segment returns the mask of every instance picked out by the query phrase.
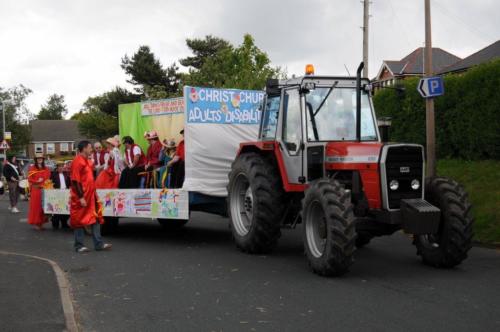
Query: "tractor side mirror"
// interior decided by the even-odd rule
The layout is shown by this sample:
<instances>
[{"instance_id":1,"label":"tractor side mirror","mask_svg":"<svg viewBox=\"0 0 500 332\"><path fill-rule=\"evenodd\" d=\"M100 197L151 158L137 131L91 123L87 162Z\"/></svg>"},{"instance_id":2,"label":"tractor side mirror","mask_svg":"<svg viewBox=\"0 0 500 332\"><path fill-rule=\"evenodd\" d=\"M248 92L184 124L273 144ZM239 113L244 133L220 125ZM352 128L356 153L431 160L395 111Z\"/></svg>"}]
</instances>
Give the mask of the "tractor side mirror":
<instances>
[{"instance_id":1,"label":"tractor side mirror","mask_svg":"<svg viewBox=\"0 0 500 332\"><path fill-rule=\"evenodd\" d=\"M377 120L377 123L381 137L382 142L388 142L389 140L389 129L392 123L392 118L390 117L382 117Z\"/></svg>"}]
</instances>

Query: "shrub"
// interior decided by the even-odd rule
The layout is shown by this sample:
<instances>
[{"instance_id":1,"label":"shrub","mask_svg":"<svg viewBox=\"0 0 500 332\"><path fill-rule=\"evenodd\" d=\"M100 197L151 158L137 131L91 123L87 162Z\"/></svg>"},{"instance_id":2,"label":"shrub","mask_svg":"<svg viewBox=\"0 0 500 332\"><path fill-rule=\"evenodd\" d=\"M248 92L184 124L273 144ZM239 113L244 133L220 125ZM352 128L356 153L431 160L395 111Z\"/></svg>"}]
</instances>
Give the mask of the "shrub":
<instances>
[{"instance_id":1,"label":"shrub","mask_svg":"<svg viewBox=\"0 0 500 332\"><path fill-rule=\"evenodd\" d=\"M439 158L457 158L473 160L482 159L500 159L500 59L492 61L472 68L463 74L449 74L444 77L445 95L435 98L436 136L436 150ZM401 84L406 89L403 93L396 90L381 90L374 95L374 103L379 117L386 116L392 117L392 125L390 133L390 141L413 142L425 145L425 101L417 91L418 77L405 80Z\"/></svg>"}]
</instances>

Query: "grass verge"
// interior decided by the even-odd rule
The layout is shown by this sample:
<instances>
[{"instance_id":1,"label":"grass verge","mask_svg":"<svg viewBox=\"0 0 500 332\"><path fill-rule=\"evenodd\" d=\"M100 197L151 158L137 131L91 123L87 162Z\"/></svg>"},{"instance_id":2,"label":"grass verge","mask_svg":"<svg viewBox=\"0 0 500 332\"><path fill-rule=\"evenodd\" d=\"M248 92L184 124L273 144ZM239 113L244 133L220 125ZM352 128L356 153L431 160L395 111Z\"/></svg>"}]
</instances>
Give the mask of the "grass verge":
<instances>
[{"instance_id":1,"label":"grass verge","mask_svg":"<svg viewBox=\"0 0 500 332\"><path fill-rule=\"evenodd\" d=\"M500 161L495 160L469 161L450 159L438 161L438 175L451 178L462 184L465 188L473 205L473 214L475 218L474 230L475 236L475 240L483 244L500 246Z\"/></svg>"}]
</instances>

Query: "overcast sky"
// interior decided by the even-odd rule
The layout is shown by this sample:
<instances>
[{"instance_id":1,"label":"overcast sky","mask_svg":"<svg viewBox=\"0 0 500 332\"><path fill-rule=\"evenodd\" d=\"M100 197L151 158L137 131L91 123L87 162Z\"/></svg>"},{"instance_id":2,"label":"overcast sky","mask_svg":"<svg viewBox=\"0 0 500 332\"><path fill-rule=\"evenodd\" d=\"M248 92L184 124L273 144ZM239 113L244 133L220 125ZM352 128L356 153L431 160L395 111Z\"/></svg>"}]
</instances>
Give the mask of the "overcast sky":
<instances>
[{"instance_id":1,"label":"overcast sky","mask_svg":"<svg viewBox=\"0 0 500 332\"><path fill-rule=\"evenodd\" d=\"M127 87L126 78L120 66L121 58L126 54L132 55L140 45L148 45L165 66L189 54L184 39L204 36L210 34L224 38L235 44L240 44L244 33L252 34L260 48L267 52L273 64L287 69L288 74L302 75L306 63L314 63L317 74L334 75L346 75L345 65L353 73L362 58L362 5L359 0L208 0L157 1L149 0L134 1L100 0L0 0L0 86L6 88L22 83L34 91L28 100L28 107L35 114L51 93L64 94L71 114L77 112L88 96L100 94L118 85ZM460 57L464 57L500 39L500 0L432 0L433 46L442 48ZM424 0L371 0L369 77L375 76L383 60L397 60L424 44Z\"/></svg>"}]
</instances>

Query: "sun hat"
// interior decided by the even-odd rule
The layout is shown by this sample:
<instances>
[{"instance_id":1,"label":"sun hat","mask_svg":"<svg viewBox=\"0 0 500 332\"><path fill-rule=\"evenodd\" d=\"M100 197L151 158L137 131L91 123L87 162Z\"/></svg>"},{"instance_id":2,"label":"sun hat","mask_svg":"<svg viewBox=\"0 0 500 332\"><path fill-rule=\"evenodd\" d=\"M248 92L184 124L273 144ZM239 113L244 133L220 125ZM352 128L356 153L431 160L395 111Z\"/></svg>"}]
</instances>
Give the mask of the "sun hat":
<instances>
[{"instance_id":1,"label":"sun hat","mask_svg":"<svg viewBox=\"0 0 500 332\"><path fill-rule=\"evenodd\" d=\"M157 139L158 137L158 133L156 131L152 130L153 131L149 131L147 138L148 139Z\"/></svg>"},{"instance_id":2,"label":"sun hat","mask_svg":"<svg viewBox=\"0 0 500 332\"><path fill-rule=\"evenodd\" d=\"M119 147L120 145L120 140L118 135L113 136L115 137L111 137L106 140L106 142L114 146L115 147Z\"/></svg>"},{"instance_id":3,"label":"sun hat","mask_svg":"<svg viewBox=\"0 0 500 332\"><path fill-rule=\"evenodd\" d=\"M176 147L176 143L174 139L165 139L162 141L162 145L165 147L170 148L174 148Z\"/></svg>"}]
</instances>

